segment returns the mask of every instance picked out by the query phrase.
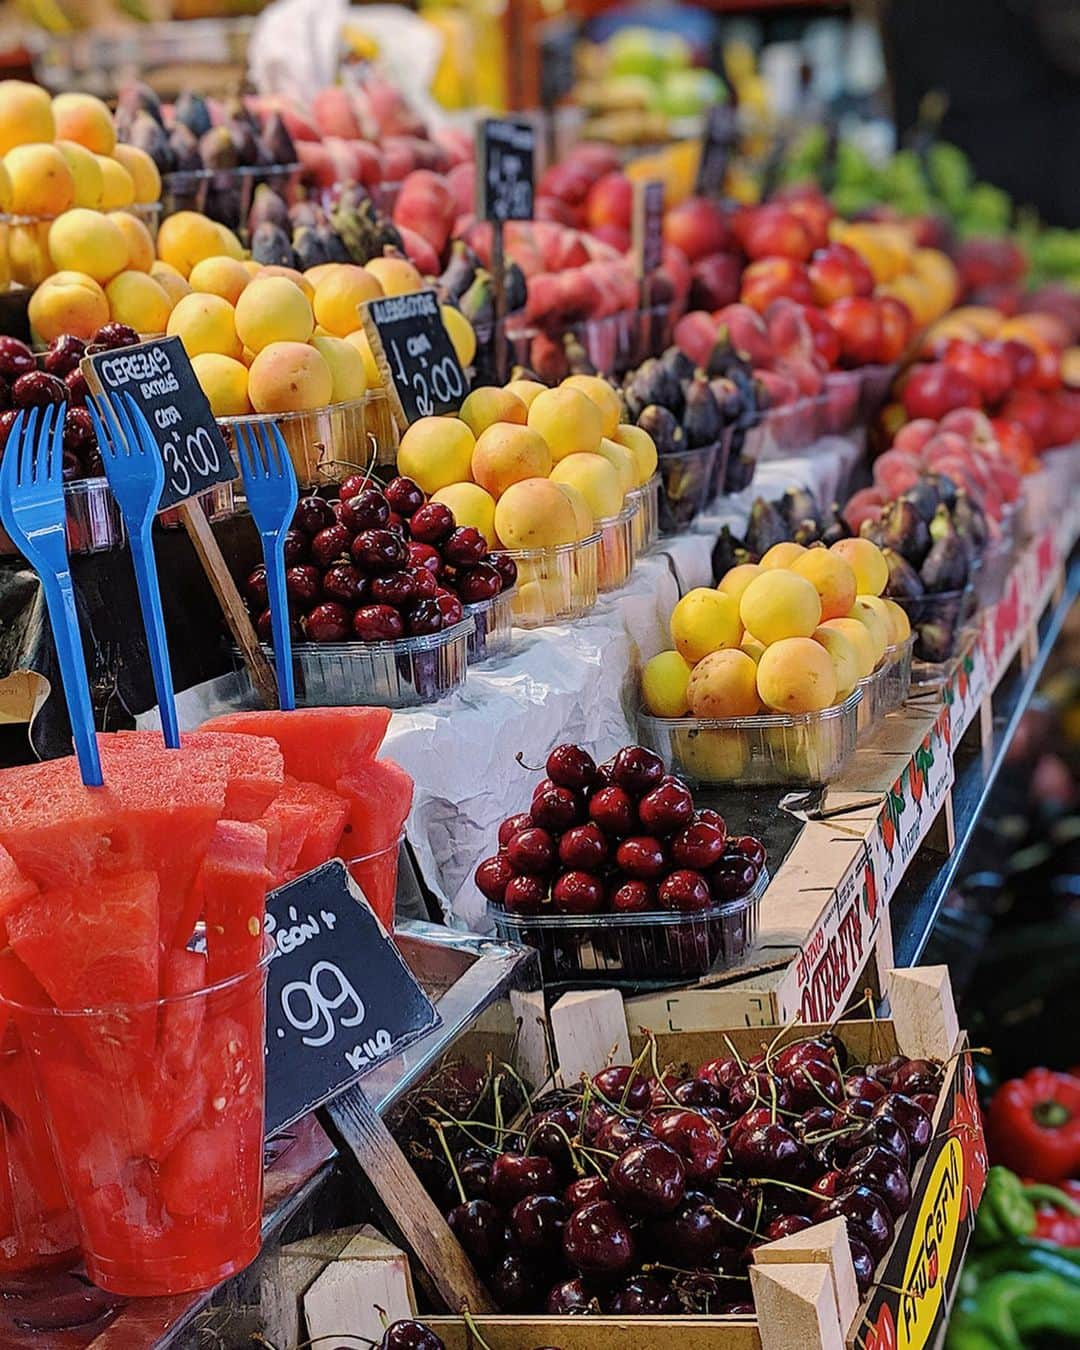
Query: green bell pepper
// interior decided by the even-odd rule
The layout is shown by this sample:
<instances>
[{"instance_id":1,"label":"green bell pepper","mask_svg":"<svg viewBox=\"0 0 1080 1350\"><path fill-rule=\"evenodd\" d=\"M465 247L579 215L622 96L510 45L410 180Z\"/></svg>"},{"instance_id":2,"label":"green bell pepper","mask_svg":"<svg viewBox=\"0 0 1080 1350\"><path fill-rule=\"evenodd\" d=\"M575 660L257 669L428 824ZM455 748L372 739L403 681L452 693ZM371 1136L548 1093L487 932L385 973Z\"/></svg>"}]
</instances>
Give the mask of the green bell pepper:
<instances>
[{"instance_id":1,"label":"green bell pepper","mask_svg":"<svg viewBox=\"0 0 1080 1350\"><path fill-rule=\"evenodd\" d=\"M995 1275L981 1285L975 1295L962 1300L953 1317L946 1341L946 1350L1025 1350L1025 1339L1045 1332L1075 1339L1080 1336L1080 1288L1054 1272L1011 1272Z\"/></svg>"},{"instance_id":2,"label":"green bell pepper","mask_svg":"<svg viewBox=\"0 0 1080 1350\"><path fill-rule=\"evenodd\" d=\"M1025 1194L1024 1185L1016 1174L1003 1166L995 1165L989 1169L985 1189L979 1209L974 1238L976 1247L992 1246L1014 1237L1025 1236L1033 1232L1036 1224L1035 1206Z\"/></svg>"}]
</instances>

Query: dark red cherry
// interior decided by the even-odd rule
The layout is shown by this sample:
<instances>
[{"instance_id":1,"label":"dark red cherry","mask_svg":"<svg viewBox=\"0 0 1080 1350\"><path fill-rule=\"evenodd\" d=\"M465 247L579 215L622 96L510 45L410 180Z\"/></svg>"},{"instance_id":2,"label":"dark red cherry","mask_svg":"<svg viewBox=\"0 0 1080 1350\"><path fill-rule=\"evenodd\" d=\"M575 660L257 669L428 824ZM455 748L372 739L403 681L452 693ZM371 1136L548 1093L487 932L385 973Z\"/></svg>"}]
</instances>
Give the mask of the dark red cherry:
<instances>
[{"instance_id":1,"label":"dark red cherry","mask_svg":"<svg viewBox=\"0 0 1080 1350\"><path fill-rule=\"evenodd\" d=\"M384 491L386 499L391 509L407 519L424 505L425 497L423 491L415 481L405 476L397 476L388 483Z\"/></svg>"},{"instance_id":2,"label":"dark red cherry","mask_svg":"<svg viewBox=\"0 0 1080 1350\"><path fill-rule=\"evenodd\" d=\"M588 824L575 826L565 832L559 842L558 849L559 860L564 868L587 871L597 871L604 865L608 855L607 839L595 824Z\"/></svg>"},{"instance_id":3,"label":"dark red cherry","mask_svg":"<svg viewBox=\"0 0 1080 1350\"><path fill-rule=\"evenodd\" d=\"M758 879L758 870L752 863L731 861L727 855L708 871L708 881L717 903L724 903L740 899L752 891Z\"/></svg>"},{"instance_id":4,"label":"dark red cherry","mask_svg":"<svg viewBox=\"0 0 1080 1350\"><path fill-rule=\"evenodd\" d=\"M890 1085L890 1090L912 1097L919 1093L937 1093L940 1086L942 1075L942 1066L939 1062L923 1059L908 1060L893 1076Z\"/></svg>"},{"instance_id":5,"label":"dark red cherry","mask_svg":"<svg viewBox=\"0 0 1080 1350\"><path fill-rule=\"evenodd\" d=\"M140 339L137 332L130 326L114 320L99 327L93 335L91 342L93 346L112 350L139 344Z\"/></svg>"},{"instance_id":6,"label":"dark red cherry","mask_svg":"<svg viewBox=\"0 0 1080 1350\"><path fill-rule=\"evenodd\" d=\"M676 1083L672 1090L672 1096L682 1105L690 1108L721 1107L725 1096L715 1087L704 1079L695 1078Z\"/></svg>"},{"instance_id":7,"label":"dark red cherry","mask_svg":"<svg viewBox=\"0 0 1080 1350\"><path fill-rule=\"evenodd\" d=\"M568 1170L574 1165L571 1153L571 1142L579 1130L580 1116L575 1106L567 1104L535 1114L526 1121L522 1129L525 1140L525 1152L548 1157L559 1169Z\"/></svg>"},{"instance_id":8,"label":"dark red cherry","mask_svg":"<svg viewBox=\"0 0 1080 1350\"><path fill-rule=\"evenodd\" d=\"M408 629L410 636L432 635L443 630L446 624L437 599L423 599L415 605L408 619Z\"/></svg>"},{"instance_id":9,"label":"dark red cherry","mask_svg":"<svg viewBox=\"0 0 1080 1350\"><path fill-rule=\"evenodd\" d=\"M587 1203L571 1213L563 1230L563 1254L567 1261L582 1274L611 1279L627 1273L635 1263L635 1245L629 1225L616 1205L606 1199Z\"/></svg>"},{"instance_id":10,"label":"dark red cherry","mask_svg":"<svg viewBox=\"0 0 1080 1350\"><path fill-rule=\"evenodd\" d=\"M548 831L535 827L529 827L510 837L506 847L509 860L515 872L539 876L546 876L554 869L556 852L554 840Z\"/></svg>"},{"instance_id":11,"label":"dark red cherry","mask_svg":"<svg viewBox=\"0 0 1080 1350\"><path fill-rule=\"evenodd\" d=\"M545 1304L545 1312L551 1316L558 1316L600 1311L595 1295L590 1292L579 1276L554 1285L549 1292Z\"/></svg>"},{"instance_id":12,"label":"dark red cherry","mask_svg":"<svg viewBox=\"0 0 1080 1350\"><path fill-rule=\"evenodd\" d=\"M743 835L728 839L727 846L728 850L740 854L759 869L764 866L767 856L765 847L758 838L750 835Z\"/></svg>"},{"instance_id":13,"label":"dark red cherry","mask_svg":"<svg viewBox=\"0 0 1080 1350\"><path fill-rule=\"evenodd\" d=\"M259 612L268 606L268 591L264 564L260 564L251 571L244 584L244 594L250 605Z\"/></svg>"},{"instance_id":14,"label":"dark red cherry","mask_svg":"<svg viewBox=\"0 0 1080 1350\"><path fill-rule=\"evenodd\" d=\"M449 628L461 622L464 618L464 614L461 601L457 596L445 590L437 592L435 602L438 607L443 620L443 626Z\"/></svg>"},{"instance_id":15,"label":"dark red cherry","mask_svg":"<svg viewBox=\"0 0 1080 1350\"><path fill-rule=\"evenodd\" d=\"M691 822L694 812L693 796L685 785L675 781L660 784L642 796L638 803L638 811L642 826L648 833L662 837L682 830Z\"/></svg>"},{"instance_id":16,"label":"dark red cherry","mask_svg":"<svg viewBox=\"0 0 1080 1350\"><path fill-rule=\"evenodd\" d=\"M670 847L673 861L679 868L688 868L703 872L707 871L721 859L724 853L726 837L725 831L709 823L692 823L672 839Z\"/></svg>"},{"instance_id":17,"label":"dark red cherry","mask_svg":"<svg viewBox=\"0 0 1080 1350\"><path fill-rule=\"evenodd\" d=\"M447 1215L447 1223L474 1264L483 1270L491 1268L502 1253L505 1243L503 1218L496 1206L486 1199L475 1199L456 1205Z\"/></svg>"},{"instance_id":18,"label":"dark red cherry","mask_svg":"<svg viewBox=\"0 0 1080 1350\"><path fill-rule=\"evenodd\" d=\"M814 1222L810 1217L802 1214L787 1213L777 1217L768 1224L764 1231L764 1237L766 1241L771 1242L799 1233L812 1226Z\"/></svg>"},{"instance_id":19,"label":"dark red cherry","mask_svg":"<svg viewBox=\"0 0 1080 1350\"><path fill-rule=\"evenodd\" d=\"M453 514L443 503L429 502L416 510L409 518L409 527L412 538L419 542L432 545L438 545L449 538L456 526Z\"/></svg>"},{"instance_id":20,"label":"dark red cherry","mask_svg":"<svg viewBox=\"0 0 1080 1350\"><path fill-rule=\"evenodd\" d=\"M474 567L469 567L462 570L457 580L457 591L459 599L465 604L482 603L493 599L502 592L502 580L495 568L482 562Z\"/></svg>"},{"instance_id":21,"label":"dark red cherry","mask_svg":"<svg viewBox=\"0 0 1080 1350\"><path fill-rule=\"evenodd\" d=\"M342 500L351 499L372 485L371 478L367 474L356 473L347 475L340 485L339 494Z\"/></svg>"},{"instance_id":22,"label":"dark red cherry","mask_svg":"<svg viewBox=\"0 0 1080 1350\"><path fill-rule=\"evenodd\" d=\"M937 1095L933 1093L917 1093L912 1095L911 1100L930 1116L932 1116L937 1104Z\"/></svg>"},{"instance_id":23,"label":"dark red cherry","mask_svg":"<svg viewBox=\"0 0 1080 1350\"><path fill-rule=\"evenodd\" d=\"M538 878L531 875L520 874L512 877L504 890L503 904L508 913L528 916L540 913L547 896L547 885Z\"/></svg>"},{"instance_id":24,"label":"dark red cherry","mask_svg":"<svg viewBox=\"0 0 1080 1350\"><path fill-rule=\"evenodd\" d=\"M514 873L508 858L501 853L481 862L474 873L474 878L481 893L492 903L501 905L504 899L506 888Z\"/></svg>"},{"instance_id":25,"label":"dark red cherry","mask_svg":"<svg viewBox=\"0 0 1080 1350\"><path fill-rule=\"evenodd\" d=\"M64 416L63 445L64 450L77 456L87 455L97 444L94 428L87 408L69 407Z\"/></svg>"},{"instance_id":26,"label":"dark red cherry","mask_svg":"<svg viewBox=\"0 0 1080 1350\"><path fill-rule=\"evenodd\" d=\"M580 746L568 743L557 746L549 753L545 767L547 775L556 784L578 791L585 791L593 785L596 773L596 766L592 756Z\"/></svg>"},{"instance_id":27,"label":"dark red cherry","mask_svg":"<svg viewBox=\"0 0 1080 1350\"><path fill-rule=\"evenodd\" d=\"M688 1110L668 1110L661 1113L660 1119L653 1125L654 1132L659 1140L675 1150L683 1160L687 1179L692 1183L710 1182L718 1176L725 1156L724 1141L719 1131L713 1123L696 1112Z\"/></svg>"},{"instance_id":28,"label":"dark red cherry","mask_svg":"<svg viewBox=\"0 0 1080 1350\"><path fill-rule=\"evenodd\" d=\"M375 1350L444 1350L443 1342L437 1334L413 1319L401 1319L387 1326Z\"/></svg>"},{"instance_id":29,"label":"dark red cherry","mask_svg":"<svg viewBox=\"0 0 1080 1350\"><path fill-rule=\"evenodd\" d=\"M880 1064L867 1064L864 1069L865 1073L879 1080L888 1088L891 1084L893 1076L908 1062L907 1057L900 1055L895 1055L885 1062Z\"/></svg>"},{"instance_id":30,"label":"dark red cherry","mask_svg":"<svg viewBox=\"0 0 1080 1350\"><path fill-rule=\"evenodd\" d=\"M413 567L422 567L432 572L433 576L438 571L441 565L441 557L436 549L428 544L413 541L407 545L408 557L408 566Z\"/></svg>"},{"instance_id":31,"label":"dark red cherry","mask_svg":"<svg viewBox=\"0 0 1080 1350\"><path fill-rule=\"evenodd\" d=\"M69 406L85 406L89 392L85 377L80 369L76 368L63 377L64 383L67 390L67 399Z\"/></svg>"},{"instance_id":32,"label":"dark red cherry","mask_svg":"<svg viewBox=\"0 0 1080 1350\"><path fill-rule=\"evenodd\" d=\"M293 518L293 525L309 536L313 536L336 523L335 515L328 501L318 496L311 496L300 499Z\"/></svg>"},{"instance_id":33,"label":"dark red cherry","mask_svg":"<svg viewBox=\"0 0 1080 1350\"><path fill-rule=\"evenodd\" d=\"M712 898L709 887L704 878L699 873L684 869L671 872L660 884L658 896L662 908L683 913L699 912L710 907Z\"/></svg>"},{"instance_id":34,"label":"dark red cherry","mask_svg":"<svg viewBox=\"0 0 1080 1350\"><path fill-rule=\"evenodd\" d=\"M617 1315L646 1315L661 1316L682 1312L681 1304L671 1288L657 1279L647 1275L637 1275L632 1277L614 1293L609 1304L610 1312Z\"/></svg>"},{"instance_id":35,"label":"dark red cherry","mask_svg":"<svg viewBox=\"0 0 1080 1350\"><path fill-rule=\"evenodd\" d=\"M858 1291L861 1298L865 1297L872 1284L876 1265L868 1247L861 1239L849 1232L848 1237L849 1246L856 1277Z\"/></svg>"},{"instance_id":36,"label":"dark red cherry","mask_svg":"<svg viewBox=\"0 0 1080 1350\"><path fill-rule=\"evenodd\" d=\"M555 883L552 893L553 905L556 912L569 915L592 914L602 909L604 902L604 884L596 877L585 871L572 870L564 873Z\"/></svg>"},{"instance_id":37,"label":"dark red cherry","mask_svg":"<svg viewBox=\"0 0 1080 1350\"><path fill-rule=\"evenodd\" d=\"M66 402L67 390L63 381L43 371L32 370L15 379L11 387L11 401L14 408L44 407L53 404L60 404Z\"/></svg>"},{"instance_id":38,"label":"dark red cherry","mask_svg":"<svg viewBox=\"0 0 1080 1350\"><path fill-rule=\"evenodd\" d=\"M844 1086L839 1074L833 1067L814 1060L808 1060L794 1066L785 1076L793 1109L803 1111L824 1103L839 1103L844 1100Z\"/></svg>"},{"instance_id":39,"label":"dark red cherry","mask_svg":"<svg viewBox=\"0 0 1080 1350\"><path fill-rule=\"evenodd\" d=\"M347 557L352 539L350 532L344 525L336 523L315 534L311 541L311 558L317 566L326 567L339 558Z\"/></svg>"},{"instance_id":40,"label":"dark red cherry","mask_svg":"<svg viewBox=\"0 0 1080 1350\"><path fill-rule=\"evenodd\" d=\"M352 531L357 532L372 529L385 529L390 522L391 506L384 494L376 488L369 487L352 497L342 499L342 520Z\"/></svg>"},{"instance_id":41,"label":"dark red cherry","mask_svg":"<svg viewBox=\"0 0 1080 1350\"><path fill-rule=\"evenodd\" d=\"M875 1106L874 1117L882 1117L896 1121L908 1137L912 1159L917 1160L926 1152L932 1137L933 1129L931 1116L909 1097L897 1092L890 1092Z\"/></svg>"},{"instance_id":42,"label":"dark red cherry","mask_svg":"<svg viewBox=\"0 0 1080 1350\"><path fill-rule=\"evenodd\" d=\"M844 1083L845 1095L849 1098L858 1098L875 1103L886 1095L886 1088L879 1081L864 1074L856 1073L847 1076Z\"/></svg>"},{"instance_id":43,"label":"dark red cherry","mask_svg":"<svg viewBox=\"0 0 1080 1350\"><path fill-rule=\"evenodd\" d=\"M877 1193L886 1203L895 1221L911 1207L911 1189L906 1170L895 1155L880 1146L868 1146L854 1154L843 1171L843 1185L853 1185L864 1186Z\"/></svg>"},{"instance_id":44,"label":"dark red cherry","mask_svg":"<svg viewBox=\"0 0 1080 1350\"><path fill-rule=\"evenodd\" d=\"M310 554L310 537L300 529L291 528L285 532L284 541L284 554L286 565L290 567L308 562Z\"/></svg>"},{"instance_id":45,"label":"dark red cherry","mask_svg":"<svg viewBox=\"0 0 1080 1350\"><path fill-rule=\"evenodd\" d=\"M310 641L319 643L340 642L346 641L352 634L352 617L349 610L338 602L326 601L315 606L304 616L301 622L305 637Z\"/></svg>"},{"instance_id":46,"label":"dark red cherry","mask_svg":"<svg viewBox=\"0 0 1080 1350\"><path fill-rule=\"evenodd\" d=\"M698 1068L695 1077L708 1083L718 1091L726 1102L731 1085L745 1073L745 1069L734 1057L725 1057L711 1060L704 1063Z\"/></svg>"},{"instance_id":47,"label":"dark red cherry","mask_svg":"<svg viewBox=\"0 0 1080 1350\"><path fill-rule=\"evenodd\" d=\"M597 1148L609 1153L618 1155L635 1145L645 1142L654 1138L652 1131L644 1122L634 1116L609 1115L596 1134L594 1141Z\"/></svg>"},{"instance_id":48,"label":"dark red cherry","mask_svg":"<svg viewBox=\"0 0 1080 1350\"><path fill-rule=\"evenodd\" d=\"M500 574L504 590L509 590L517 583L518 571L515 560L506 553L498 552L490 555L486 561L490 562Z\"/></svg>"},{"instance_id":49,"label":"dark red cherry","mask_svg":"<svg viewBox=\"0 0 1080 1350\"><path fill-rule=\"evenodd\" d=\"M398 610L387 604L367 604L357 609L353 616L353 635L359 640L365 642L379 642L399 639L404 636L405 628L404 620Z\"/></svg>"},{"instance_id":50,"label":"dark red cherry","mask_svg":"<svg viewBox=\"0 0 1080 1350\"><path fill-rule=\"evenodd\" d=\"M0 376L9 381L14 381L24 374L33 372L36 367L34 355L30 348L19 339L8 335L0 335ZM60 371L51 372L60 375ZM50 369L46 364L46 370Z\"/></svg>"},{"instance_id":51,"label":"dark red cherry","mask_svg":"<svg viewBox=\"0 0 1080 1350\"><path fill-rule=\"evenodd\" d=\"M604 786L593 792L588 803L588 813L590 818L605 834L619 838L634 834L639 827L636 808L633 800L624 789L614 786Z\"/></svg>"},{"instance_id":52,"label":"dark red cherry","mask_svg":"<svg viewBox=\"0 0 1080 1350\"><path fill-rule=\"evenodd\" d=\"M602 1097L623 1109L633 1112L642 1111L648 1107L651 1095L648 1080L631 1065L611 1065L597 1072L592 1079L593 1087Z\"/></svg>"},{"instance_id":53,"label":"dark red cherry","mask_svg":"<svg viewBox=\"0 0 1080 1350\"><path fill-rule=\"evenodd\" d=\"M408 546L397 534L385 529L364 530L355 536L351 545L351 557L360 570L372 575L379 575L403 569L408 561Z\"/></svg>"},{"instance_id":54,"label":"dark red cherry","mask_svg":"<svg viewBox=\"0 0 1080 1350\"><path fill-rule=\"evenodd\" d=\"M412 580L413 597L417 601L435 599L438 593L439 587L434 573L423 566L406 567L405 572Z\"/></svg>"},{"instance_id":55,"label":"dark red cherry","mask_svg":"<svg viewBox=\"0 0 1080 1350\"><path fill-rule=\"evenodd\" d=\"M560 834L568 830L581 819L582 805L576 794L569 789L554 785L535 791L530 808L530 814L535 824L556 834Z\"/></svg>"},{"instance_id":56,"label":"dark red cherry","mask_svg":"<svg viewBox=\"0 0 1080 1350\"><path fill-rule=\"evenodd\" d=\"M640 880L655 881L667 872L669 864L662 845L658 839L646 836L635 836L624 839L618 846L616 852L616 865L627 877Z\"/></svg>"},{"instance_id":57,"label":"dark red cherry","mask_svg":"<svg viewBox=\"0 0 1080 1350\"><path fill-rule=\"evenodd\" d=\"M686 1170L682 1159L676 1151L658 1140L649 1140L630 1147L613 1162L608 1174L608 1186L613 1200L624 1209L639 1215L653 1216L672 1213L682 1201L686 1187Z\"/></svg>"},{"instance_id":58,"label":"dark red cherry","mask_svg":"<svg viewBox=\"0 0 1080 1350\"><path fill-rule=\"evenodd\" d=\"M556 1168L549 1158L539 1155L527 1155L512 1153L504 1153L497 1156L492 1163L488 1186L488 1195L491 1201L502 1209L507 1210L527 1195L550 1194L557 1186Z\"/></svg>"},{"instance_id":59,"label":"dark red cherry","mask_svg":"<svg viewBox=\"0 0 1080 1350\"><path fill-rule=\"evenodd\" d=\"M894 1222L885 1201L874 1191L862 1185L857 1185L838 1190L832 1198L822 1201L813 1211L814 1222L823 1222L840 1216L846 1220L849 1234L862 1240L875 1260L880 1261L891 1245L894 1234Z\"/></svg>"},{"instance_id":60,"label":"dark red cherry","mask_svg":"<svg viewBox=\"0 0 1080 1350\"><path fill-rule=\"evenodd\" d=\"M740 1134L732 1146L732 1155L737 1167L748 1176L759 1176L798 1184L805 1181L810 1163L809 1152L787 1126L774 1122Z\"/></svg>"},{"instance_id":61,"label":"dark red cherry","mask_svg":"<svg viewBox=\"0 0 1080 1350\"><path fill-rule=\"evenodd\" d=\"M318 569L309 564L289 566L286 571L286 587L289 598L301 607L310 606L317 601L321 592L321 579Z\"/></svg>"},{"instance_id":62,"label":"dark red cherry","mask_svg":"<svg viewBox=\"0 0 1080 1350\"><path fill-rule=\"evenodd\" d=\"M337 562L328 567L322 578L322 587L324 595L343 604L355 605L359 603L363 596L366 581L351 563Z\"/></svg>"},{"instance_id":63,"label":"dark red cherry","mask_svg":"<svg viewBox=\"0 0 1080 1350\"><path fill-rule=\"evenodd\" d=\"M606 1180L601 1175L590 1175L577 1178L566 1186L563 1197L568 1207L572 1209L576 1208L583 1204L598 1200L609 1199L609 1194Z\"/></svg>"},{"instance_id":64,"label":"dark red cherry","mask_svg":"<svg viewBox=\"0 0 1080 1350\"><path fill-rule=\"evenodd\" d=\"M522 830L529 829L537 823L532 817L530 813L520 813L506 819L500 824L497 835L498 844L502 847L506 846L514 835Z\"/></svg>"},{"instance_id":65,"label":"dark red cherry","mask_svg":"<svg viewBox=\"0 0 1080 1350\"><path fill-rule=\"evenodd\" d=\"M638 880L626 881L613 891L610 898L611 911L615 913L637 913L646 912L657 908L657 896L655 886L651 883Z\"/></svg>"},{"instance_id":66,"label":"dark red cherry","mask_svg":"<svg viewBox=\"0 0 1080 1350\"><path fill-rule=\"evenodd\" d=\"M663 761L653 752L641 746L628 746L617 752L611 767L612 781L636 798L641 796L655 786L664 775Z\"/></svg>"},{"instance_id":67,"label":"dark red cherry","mask_svg":"<svg viewBox=\"0 0 1080 1350\"><path fill-rule=\"evenodd\" d=\"M474 567L482 562L488 550L486 540L475 527L468 526L455 529L442 545L443 558L448 562L458 567Z\"/></svg>"},{"instance_id":68,"label":"dark red cherry","mask_svg":"<svg viewBox=\"0 0 1080 1350\"><path fill-rule=\"evenodd\" d=\"M536 1194L528 1195L517 1202L512 1209L509 1218L512 1235L524 1252L553 1258L560 1252L562 1233L569 1211L566 1203L553 1194Z\"/></svg>"},{"instance_id":69,"label":"dark red cherry","mask_svg":"<svg viewBox=\"0 0 1080 1350\"><path fill-rule=\"evenodd\" d=\"M412 577L408 571L402 570L371 578L370 586L370 596L373 603L390 605L398 609L405 609L417 598Z\"/></svg>"}]
</instances>

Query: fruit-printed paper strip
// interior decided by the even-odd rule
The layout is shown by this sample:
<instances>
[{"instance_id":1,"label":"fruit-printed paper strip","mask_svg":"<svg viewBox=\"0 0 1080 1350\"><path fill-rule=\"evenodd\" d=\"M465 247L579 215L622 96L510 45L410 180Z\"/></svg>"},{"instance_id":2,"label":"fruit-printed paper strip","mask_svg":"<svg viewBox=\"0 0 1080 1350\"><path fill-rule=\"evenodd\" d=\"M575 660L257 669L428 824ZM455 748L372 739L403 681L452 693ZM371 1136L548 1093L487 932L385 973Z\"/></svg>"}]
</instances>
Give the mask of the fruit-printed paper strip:
<instances>
[{"instance_id":1,"label":"fruit-printed paper strip","mask_svg":"<svg viewBox=\"0 0 1080 1350\"><path fill-rule=\"evenodd\" d=\"M439 1015L341 862L336 860L307 873L268 895L266 928L275 945L268 972L266 1119L267 1134L273 1133L340 1093L380 1062L399 1052L439 1023Z\"/></svg>"},{"instance_id":2,"label":"fruit-printed paper strip","mask_svg":"<svg viewBox=\"0 0 1080 1350\"><path fill-rule=\"evenodd\" d=\"M96 353L83 359L81 367L92 391L131 395L145 415L164 460L166 475L158 510L164 511L218 484L234 481L238 473L179 337L167 337L133 346Z\"/></svg>"},{"instance_id":3,"label":"fruit-printed paper strip","mask_svg":"<svg viewBox=\"0 0 1080 1350\"><path fill-rule=\"evenodd\" d=\"M887 899L891 897L908 866L937 816L954 779L954 766L951 748L950 708L943 705L935 720L911 755L887 792L879 818L875 844L880 893Z\"/></svg>"}]
</instances>

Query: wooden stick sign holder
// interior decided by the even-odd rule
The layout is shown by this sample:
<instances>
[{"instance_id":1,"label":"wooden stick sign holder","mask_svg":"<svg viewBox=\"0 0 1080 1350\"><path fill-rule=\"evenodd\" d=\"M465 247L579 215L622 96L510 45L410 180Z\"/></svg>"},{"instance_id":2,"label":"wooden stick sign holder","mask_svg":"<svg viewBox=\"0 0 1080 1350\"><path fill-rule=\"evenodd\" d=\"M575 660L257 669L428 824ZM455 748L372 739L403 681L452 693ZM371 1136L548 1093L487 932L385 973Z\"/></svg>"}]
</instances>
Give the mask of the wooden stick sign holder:
<instances>
[{"instance_id":1,"label":"wooden stick sign holder","mask_svg":"<svg viewBox=\"0 0 1080 1350\"><path fill-rule=\"evenodd\" d=\"M94 397L121 391L131 394L145 415L166 463L166 482L158 511L175 508L239 648L253 684L266 708L278 707L278 693L273 668L263 652L246 608L197 495L216 483L232 481L237 476L216 423L179 338L165 338L89 356L81 361L81 370ZM209 446L213 459L202 458L197 465L178 448L180 432ZM217 468L200 474L200 466L216 462Z\"/></svg>"}]
</instances>

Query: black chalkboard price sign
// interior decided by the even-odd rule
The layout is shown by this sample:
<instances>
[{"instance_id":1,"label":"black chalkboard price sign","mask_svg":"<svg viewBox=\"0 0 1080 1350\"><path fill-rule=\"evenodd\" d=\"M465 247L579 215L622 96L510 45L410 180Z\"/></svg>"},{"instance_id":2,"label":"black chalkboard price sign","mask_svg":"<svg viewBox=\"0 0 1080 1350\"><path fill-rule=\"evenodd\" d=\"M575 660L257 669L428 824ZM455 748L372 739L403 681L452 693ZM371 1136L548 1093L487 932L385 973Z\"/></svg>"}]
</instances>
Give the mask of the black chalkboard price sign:
<instances>
[{"instance_id":1,"label":"black chalkboard price sign","mask_svg":"<svg viewBox=\"0 0 1080 1350\"><path fill-rule=\"evenodd\" d=\"M403 430L418 418L456 412L469 390L468 382L444 325L435 290L428 290L369 301L361 307L361 320L375 359L392 394L395 414Z\"/></svg>"},{"instance_id":2,"label":"black chalkboard price sign","mask_svg":"<svg viewBox=\"0 0 1080 1350\"><path fill-rule=\"evenodd\" d=\"M729 158L737 142L737 122L735 109L725 102L713 105L706 114L697 179L697 191L700 196L717 197L722 196Z\"/></svg>"},{"instance_id":3,"label":"black chalkboard price sign","mask_svg":"<svg viewBox=\"0 0 1080 1350\"><path fill-rule=\"evenodd\" d=\"M336 860L303 875L268 895L266 929L274 944L267 977L266 1068L266 1133L273 1133L348 1088L385 1057L397 1053L439 1023L438 1014L341 862Z\"/></svg>"},{"instance_id":4,"label":"black chalkboard price sign","mask_svg":"<svg viewBox=\"0 0 1080 1350\"><path fill-rule=\"evenodd\" d=\"M632 225L632 252L638 276L646 276L655 271L662 262L663 239L662 234L664 199L664 185L659 179L635 183L634 190Z\"/></svg>"},{"instance_id":5,"label":"black chalkboard price sign","mask_svg":"<svg viewBox=\"0 0 1080 1350\"><path fill-rule=\"evenodd\" d=\"M477 173L477 218L493 222L532 219L534 212L534 188L535 128L527 122L498 119L487 119L480 124L478 135Z\"/></svg>"},{"instance_id":6,"label":"black chalkboard price sign","mask_svg":"<svg viewBox=\"0 0 1080 1350\"><path fill-rule=\"evenodd\" d=\"M127 347L108 350L83 358L82 369L92 392L129 393L144 413L163 456L166 472L159 510L169 509L217 484L235 480L237 472L206 397L201 388L179 337L166 337Z\"/></svg>"}]
</instances>

